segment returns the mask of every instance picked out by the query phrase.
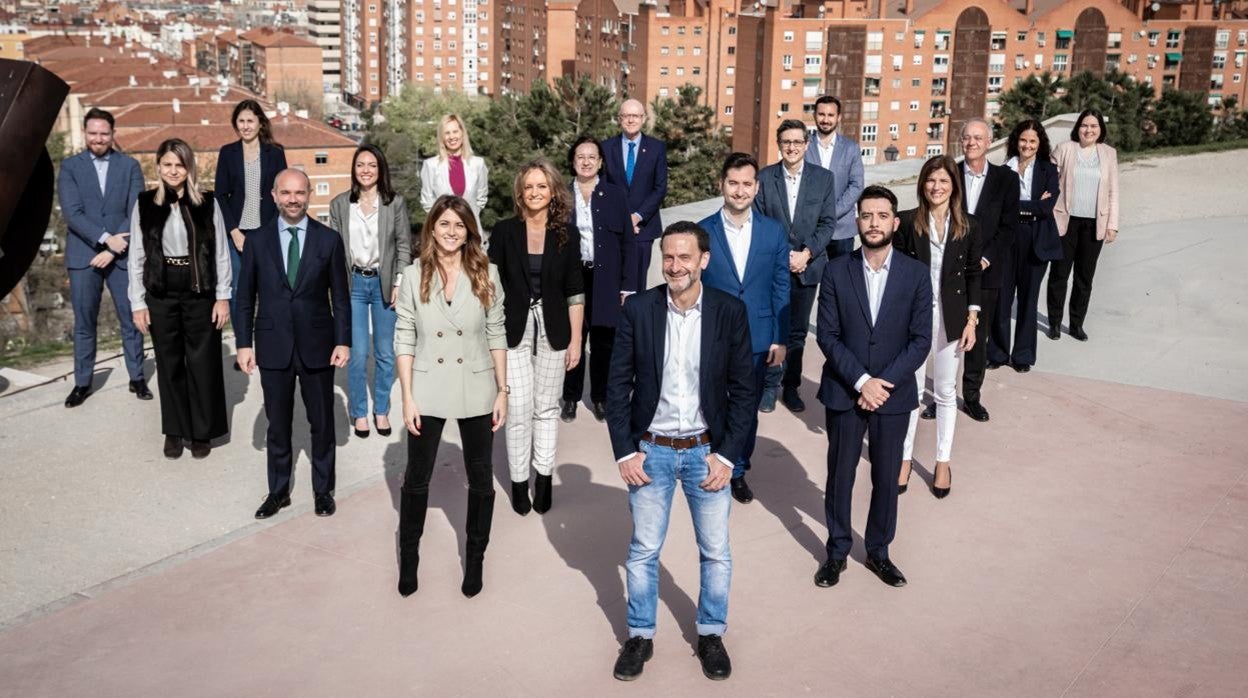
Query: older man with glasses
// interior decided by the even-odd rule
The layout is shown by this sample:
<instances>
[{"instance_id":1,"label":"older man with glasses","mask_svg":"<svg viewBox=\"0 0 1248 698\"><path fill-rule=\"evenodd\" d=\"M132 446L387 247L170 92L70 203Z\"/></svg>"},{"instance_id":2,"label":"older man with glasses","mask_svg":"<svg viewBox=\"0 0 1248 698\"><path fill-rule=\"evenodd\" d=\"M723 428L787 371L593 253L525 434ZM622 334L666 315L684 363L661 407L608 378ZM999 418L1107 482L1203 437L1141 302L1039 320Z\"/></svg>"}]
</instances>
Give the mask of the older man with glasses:
<instances>
[{"instance_id":1,"label":"older man with glasses","mask_svg":"<svg viewBox=\"0 0 1248 698\"><path fill-rule=\"evenodd\" d=\"M645 289L653 245L663 230L659 214L667 191L667 174L666 145L661 141L641 133L647 117L644 104L635 99L628 99L621 104L618 116L622 134L602 141L601 145L606 157L604 172L606 181L626 190L633 229L629 231L633 250L625 256L634 266L624 274L636 280L638 289Z\"/></svg>"}]
</instances>

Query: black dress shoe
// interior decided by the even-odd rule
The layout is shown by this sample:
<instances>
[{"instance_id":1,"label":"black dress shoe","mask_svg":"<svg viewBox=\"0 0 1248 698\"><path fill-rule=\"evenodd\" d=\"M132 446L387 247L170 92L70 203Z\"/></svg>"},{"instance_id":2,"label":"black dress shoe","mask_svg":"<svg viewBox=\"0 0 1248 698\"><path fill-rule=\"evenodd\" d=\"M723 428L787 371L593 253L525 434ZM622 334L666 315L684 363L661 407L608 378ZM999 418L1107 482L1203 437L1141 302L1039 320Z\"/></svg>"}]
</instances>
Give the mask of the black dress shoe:
<instances>
[{"instance_id":1,"label":"black dress shoe","mask_svg":"<svg viewBox=\"0 0 1248 698\"><path fill-rule=\"evenodd\" d=\"M332 493L321 493L315 495L315 512L317 516L325 517L332 516L336 511L336 504Z\"/></svg>"},{"instance_id":2,"label":"black dress shoe","mask_svg":"<svg viewBox=\"0 0 1248 698\"><path fill-rule=\"evenodd\" d=\"M172 460L178 459L182 456L184 449L183 441L180 437L166 436L164 440L163 453L166 458Z\"/></svg>"},{"instance_id":3,"label":"black dress shoe","mask_svg":"<svg viewBox=\"0 0 1248 698\"><path fill-rule=\"evenodd\" d=\"M564 400L562 405L560 417L563 422L569 423L575 420L577 411L577 402L574 400Z\"/></svg>"},{"instance_id":4,"label":"black dress shoe","mask_svg":"<svg viewBox=\"0 0 1248 698\"><path fill-rule=\"evenodd\" d=\"M91 386L75 386L65 400L65 407L70 408L81 405L91 393Z\"/></svg>"},{"instance_id":5,"label":"black dress shoe","mask_svg":"<svg viewBox=\"0 0 1248 698\"><path fill-rule=\"evenodd\" d=\"M742 504L750 503L754 498L752 491L743 476L730 479L730 484L732 497Z\"/></svg>"},{"instance_id":6,"label":"black dress shoe","mask_svg":"<svg viewBox=\"0 0 1248 698\"><path fill-rule=\"evenodd\" d=\"M374 426L377 430L378 434L384 437L392 435L392 425L385 428L380 427L377 422L377 415L374 415Z\"/></svg>"},{"instance_id":7,"label":"black dress shoe","mask_svg":"<svg viewBox=\"0 0 1248 698\"><path fill-rule=\"evenodd\" d=\"M907 490L909 481L913 474L913 464L907 474L907 477L904 482L899 483L898 488L898 494L904 494Z\"/></svg>"},{"instance_id":8,"label":"black dress shoe","mask_svg":"<svg viewBox=\"0 0 1248 698\"><path fill-rule=\"evenodd\" d=\"M796 388L784 388L782 394L782 402L792 413L802 413L806 408L805 404Z\"/></svg>"},{"instance_id":9,"label":"black dress shoe","mask_svg":"<svg viewBox=\"0 0 1248 698\"><path fill-rule=\"evenodd\" d=\"M994 370L998 369L1005 364L999 362L993 361L988 361L986 367L990 370Z\"/></svg>"},{"instance_id":10,"label":"black dress shoe","mask_svg":"<svg viewBox=\"0 0 1248 698\"><path fill-rule=\"evenodd\" d=\"M352 427L354 435L359 438L368 438L370 434L370 430L366 427L366 428L362 430L354 426L358 420L352 419Z\"/></svg>"},{"instance_id":11,"label":"black dress shoe","mask_svg":"<svg viewBox=\"0 0 1248 698\"><path fill-rule=\"evenodd\" d=\"M211 453L211 445L209 441L203 440L191 440L191 456L196 459L204 459Z\"/></svg>"},{"instance_id":12,"label":"black dress shoe","mask_svg":"<svg viewBox=\"0 0 1248 698\"><path fill-rule=\"evenodd\" d=\"M1031 370L1031 366L1022 364L1014 364L1012 367L1016 373L1026 373Z\"/></svg>"},{"instance_id":13,"label":"black dress shoe","mask_svg":"<svg viewBox=\"0 0 1248 698\"><path fill-rule=\"evenodd\" d=\"M1060 324L1055 323L1050 325L1045 335L1051 340L1060 340L1061 336L1060 331Z\"/></svg>"},{"instance_id":14,"label":"black dress shoe","mask_svg":"<svg viewBox=\"0 0 1248 698\"><path fill-rule=\"evenodd\" d=\"M887 558L881 559L876 559L868 557L865 566L877 576L884 583L894 587L901 587L906 585L906 580L898 568Z\"/></svg>"},{"instance_id":15,"label":"black dress shoe","mask_svg":"<svg viewBox=\"0 0 1248 698\"><path fill-rule=\"evenodd\" d=\"M1070 335L1075 339L1082 342L1088 341L1089 337L1083 329L1082 327L1070 327Z\"/></svg>"},{"instance_id":16,"label":"black dress shoe","mask_svg":"<svg viewBox=\"0 0 1248 698\"><path fill-rule=\"evenodd\" d=\"M774 411L776 402L776 393L774 389L766 388L763 391L759 406L758 411L764 413L770 413Z\"/></svg>"},{"instance_id":17,"label":"black dress shoe","mask_svg":"<svg viewBox=\"0 0 1248 698\"><path fill-rule=\"evenodd\" d=\"M639 637L631 637L624 645L614 666L613 675L617 680L628 681L635 680L643 671L645 662L653 657L653 644L652 640Z\"/></svg>"},{"instance_id":18,"label":"black dress shoe","mask_svg":"<svg viewBox=\"0 0 1248 698\"><path fill-rule=\"evenodd\" d=\"M264 501L255 514L255 518L260 519L266 519L278 513L280 509L284 508L290 505L291 501L288 493L282 495L268 494Z\"/></svg>"},{"instance_id":19,"label":"black dress shoe","mask_svg":"<svg viewBox=\"0 0 1248 698\"><path fill-rule=\"evenodd\" d=\"M709 635L700 635L698 640L697 653L704 675L711 680L726 680L731 674L731 664L730 659L719 635L711 634Z\"/></svg>"},{"instance_id":20,"label":"black dress shoe","mask_svg":"<svg viewBox=\"0 0 1248 698\"><path fill-rule=\"evenodd\" d=\"M846 560L842 559L840 560L830 559L821 565L814 576L814 581L816 586L824 588L830 587L836 585L839 581L840 573L846 570L847 566Z\"/></svg>"},{"instance_id":21,"label":"black dress shoe","mask_svg":"<svg viewBox=\"0 0 1248 698\"><path fill-rule=\"evenodd\" d=\"M936 408L934 403L925 406L920 415L922 419L929 420L934 420L936 416Z\"/></svg>"},{"instance_id":22,"label":"black dress shoe","mask_svg":"<svg viewBox=\"0 0 1248 698\"><path fill-rule=\"evenodd\" d=\"M935 474L933 474L933 482L931 489L932 494L938 499L942 499L948 496L951 491L951 467L947 466L949 469L949 486L943 488L935 486Z\"/></svg>"},{"instance_id":23,"label":"black dress shoe","mask_svg":"<svg viewBox=\"0 0 1248 698\"><path fill-rule=\"evenodd\" d=\"M593 415L598 422L605 422L607 414L607 407L605 401L595 401L592 406L593 408Z\"/></svg>"},{"instance_id":24,"label":"black dress shoe","mask_svg":"<svg viewBox=\"0 0 1248 698\"><path fill-rule=\"evenodd\" d=\"M512 482L512 506L514 511L519 515L524 516L528 514L532 508L529 492L529 484L527 480L523 482Z\"/></svg>"},{"instance_id":25,"label":"black dress shoe","mask_svg":"<svg viewBox=\"0 0 1248 698\"><path fill-rule=\"evenodd\" d=\"M133 380L129 382L129 392L134 393L139 400L152 400L154 396L144 380Z\"/></svg>"},{"instance_id":26,"label":"black dress shoe","mask_svg":"<svg viewBox=\"0 0 1248 698\"><path fill-rule=\"evenodd\" d=\"M990 418L989 412L982 405L979 401L966 401L964 404L964 411L974 420L980 422L987 422Z\"/></svg>"}]
</instances>

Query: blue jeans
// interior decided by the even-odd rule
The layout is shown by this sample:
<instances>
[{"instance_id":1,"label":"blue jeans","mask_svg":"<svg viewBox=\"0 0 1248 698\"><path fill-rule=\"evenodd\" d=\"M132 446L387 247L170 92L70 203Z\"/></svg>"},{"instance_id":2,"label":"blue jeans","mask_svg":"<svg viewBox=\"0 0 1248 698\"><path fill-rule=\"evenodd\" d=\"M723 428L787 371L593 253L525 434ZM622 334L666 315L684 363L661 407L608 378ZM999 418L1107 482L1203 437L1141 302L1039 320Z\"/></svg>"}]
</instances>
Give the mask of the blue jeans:
<instances>
[{"instance_id":1,"label":"blue jeans","mask_svg":"<svg viewBox=\"0 0 1248 698\"><path fill-rule=\"evenodd\" d=\"M754 451L757 436L758 420L758 408L761 401L762 393L768 374L767 358L768 352L754 353L752 359L755 391L752 415L746 440L740 460L734 464L733 478L743 477L745 473L751 466L750 460Z\"/></svg>"},{"instance_id":2,"label":"blue jeans","mask_svg":"<svg viewBox=\"0 0 1248 698\"><path fill-rule=\"evenodd\" d=\"M629 486L629 505L633 520L633 531L626 568L629 637L653 638L655 632L658 596L659 557L668 527L672 500L677 481L681 482L691 513L700 557L700 590L697 615L697 633L722 635L725 631L732 563L729 542L730 487L709 493L698 486L709 475L706 459L710 452L709 444L681 451L642 441L639 448L646 456L643 467L651 482L643 486Z\"/></svg>"},{"instance_id":3,"label":"blue jeans","mask_svg":"<svg viewBox=\"0 0 1248 698\"><path fill-rule=\"evenodd\" d=\"M351 286L352 348L348 365L349 416L352 420L366 417L368 413L367 364L370 342L370 316L372 324L372 351L375 361L373 386L374 415L387 415L390 407L390 396L394 378L394 335L397 316L395 311L382 298L380 276L367 277L353 272Z\"/></svg>"}]
</instances>

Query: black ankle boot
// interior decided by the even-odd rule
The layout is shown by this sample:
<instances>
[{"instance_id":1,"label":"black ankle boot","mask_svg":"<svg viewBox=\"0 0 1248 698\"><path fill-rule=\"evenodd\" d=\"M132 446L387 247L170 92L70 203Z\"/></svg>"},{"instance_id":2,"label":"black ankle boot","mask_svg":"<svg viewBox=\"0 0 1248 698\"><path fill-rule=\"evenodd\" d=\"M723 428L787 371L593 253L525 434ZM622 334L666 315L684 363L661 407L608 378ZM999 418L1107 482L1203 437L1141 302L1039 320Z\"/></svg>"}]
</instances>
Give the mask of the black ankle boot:
<instances>
[{"instance_id":1,"label":"black ankle boot","mask_svg":"<svg viewBox=\"0 0 1248 698\"><path fill-rule=\"evenodd\" d=\"M532 510L540 514L543 514L550 510L552 503L552 475L547 475L537 474L534 485L532 506Z\"/></svg>"},{"instance_id":2,"label":"black ankle boot","mask_svg":"<svg viewBox=\"0 0 1248 698\"><path fill-rule=\"evenodd\" d=\"M400 557L398 591L405 598L417 591L418 585L419 545L423 530L428 504L428 489L421 492L402 491L400 505L399 542Z\"/></svg>"},{"instance_id":3,"label":"black ankle boot","mask_svg":"<svg viewBox=\"0 0 1248 698\"><path fill-rule=\"evenodd\" d=\"M528 514L532 507L529 492L529 484L527 480L523 482L512 482L512 506L514 511L519 515L524 516Z\"/></svg>"},{"instance_id":4,"label":"black ankle boot","mask_svg":"<svg viewBox=\"0 0 1248 698\"><path fill-rule=\"evenodd\" d=\"M490 535L495 495L493 491L486 493L478 493L469 490L466 526L465 569L461 590L464 595L471 598L479 593L483 587L483 559Z\"/></svg>"}]
</instances>

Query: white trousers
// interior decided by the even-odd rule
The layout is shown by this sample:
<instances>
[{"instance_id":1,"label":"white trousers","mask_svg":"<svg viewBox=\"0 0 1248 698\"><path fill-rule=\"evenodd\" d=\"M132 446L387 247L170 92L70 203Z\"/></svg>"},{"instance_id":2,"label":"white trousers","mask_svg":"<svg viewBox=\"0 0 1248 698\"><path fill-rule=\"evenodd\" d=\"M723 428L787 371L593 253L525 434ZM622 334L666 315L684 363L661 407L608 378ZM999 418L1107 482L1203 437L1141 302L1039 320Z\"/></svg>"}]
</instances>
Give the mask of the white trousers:
<instances>
[{"instance_id":1,"label":"white trousers","mask_svg":"<svg viewBox=\"0 0 1248 698\"><path fill-rule=\"evenodd\" d=\"M551 346L547 336L540 304L530 308L524 334L519 344L507 350L507 379L511 388L505 430L510 473L513 482L526 482L530 475L530 465L542 475L551 475L555 460L560 399L565 375L565 350L555 351Z\"/></svg>"},{"instance_id":2,"label":"white trousers","mask_svg":"<svg viewBox=\"0 0 1248 698\"><path fill-rule=\"evenodd\" d=\"M956 381L961 353L958 349L958 340L946 342L946 328L940 307L934 307L933 312L932 341L931 352L933 392L936 406L936 426L937 436L936 461L946 462L950 460L954 437L957 411L956 404ZM920 405L911 413L903 450L903 460L911 460L912 456L924 390L927 365L926 360L915 373Z\"/></svg>"}]
</instances>

